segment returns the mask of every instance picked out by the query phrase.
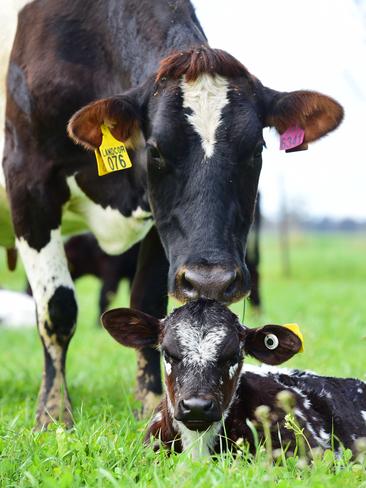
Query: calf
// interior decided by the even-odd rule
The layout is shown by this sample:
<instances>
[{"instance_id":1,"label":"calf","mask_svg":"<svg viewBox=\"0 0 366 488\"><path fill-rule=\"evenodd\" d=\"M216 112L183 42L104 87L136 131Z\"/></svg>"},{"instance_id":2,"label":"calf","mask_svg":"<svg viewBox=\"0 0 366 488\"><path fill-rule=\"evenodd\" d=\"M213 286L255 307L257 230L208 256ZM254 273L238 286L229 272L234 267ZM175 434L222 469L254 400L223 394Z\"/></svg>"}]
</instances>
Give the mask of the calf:
<instances>
[{"instance_id":1,"label":"calf","mask_svg":"<svg viewBox=\"0 0 366 488\"><path fill-rule=\"evenodd\" d=\"M251 424L257 425L258 434L262 436L262 426L256 422L256 409L262 405L267 405L270 410L272 444L274 448L287 447L294 448L295 438L293 431L285 427L285 411L278 406L277 395L284 390L290 392L294 398L296 406L294 412L310 446L328 448L334 443L335 447L342 445L351 448L358 437L366 436L366 384L359 380L324 377L311 373L294 370L249 366L243 366L244 355L248 354L270 365L281 364L303 348L301 335L294 330L272 324L252 330L240 324L237 318L230 310L214 301L200 299L177 309L164 320L158 320L140 312L129 309L118 309L105 313L102 318L105 328L121 344L139 349L148 346L159 346L163 354L165 369L166 394L148 428L146 442L152 437L158 439L163 445L179 452L192 447L192 455L213 453L234 445L241 438L248 442L251 450L255 450L255 441ZM223 433L228 438L222 442Z\"/></svg>"}]
</instances>

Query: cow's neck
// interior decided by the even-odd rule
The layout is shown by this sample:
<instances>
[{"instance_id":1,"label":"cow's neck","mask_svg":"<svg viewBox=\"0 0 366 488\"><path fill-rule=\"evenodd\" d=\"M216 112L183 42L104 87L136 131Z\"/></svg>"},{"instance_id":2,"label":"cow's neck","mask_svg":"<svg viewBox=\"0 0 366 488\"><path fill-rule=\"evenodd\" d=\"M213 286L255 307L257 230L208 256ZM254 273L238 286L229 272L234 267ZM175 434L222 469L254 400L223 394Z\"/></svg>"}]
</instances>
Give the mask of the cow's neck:
<instances>
[{"instance_id":1,"label":"cow's neck","mask_svg":"<svg viewBox=\"0 0 366 488\"><path fill-rule=\"evenodd\" d=\"M155 72L162 58L174 51L187 49L193 46L203 44L207 41L189 0L109 0L105 2L95 2L92 7L99 19L105 18L101 33L106 39L106 44L114 69L120 70L123 79L127 73L126 83L130 82L130 86L135 86L143 81L150 75Z\"/></svg>"}]
</instances>

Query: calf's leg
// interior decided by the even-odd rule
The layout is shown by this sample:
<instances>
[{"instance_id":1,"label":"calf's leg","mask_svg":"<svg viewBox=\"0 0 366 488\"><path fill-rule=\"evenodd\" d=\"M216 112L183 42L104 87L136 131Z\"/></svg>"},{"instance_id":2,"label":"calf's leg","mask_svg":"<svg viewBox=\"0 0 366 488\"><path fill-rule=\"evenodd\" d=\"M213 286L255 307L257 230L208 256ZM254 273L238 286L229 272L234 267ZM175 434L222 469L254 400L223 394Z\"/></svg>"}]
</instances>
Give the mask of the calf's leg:
<instances>
[{"instance_id":1,"label":"calf's leg","mask_svg":"<svg viewBox=\"0 0 366 488\"><path fill-rule=\"evenodd\" d=\"M132 286L131 301L131 307L142 311L158 318L162 318L166 315L168 298L167 291L168 262L155 227L152 228L143 241L140 248L137 269ZM160 365L160 352L152 348L147 348L140 350L137 354L137 398L143 402L143 416L150 415L152 411L160 401L162 393L162 385Z\"/></svg>"}]
</instances>

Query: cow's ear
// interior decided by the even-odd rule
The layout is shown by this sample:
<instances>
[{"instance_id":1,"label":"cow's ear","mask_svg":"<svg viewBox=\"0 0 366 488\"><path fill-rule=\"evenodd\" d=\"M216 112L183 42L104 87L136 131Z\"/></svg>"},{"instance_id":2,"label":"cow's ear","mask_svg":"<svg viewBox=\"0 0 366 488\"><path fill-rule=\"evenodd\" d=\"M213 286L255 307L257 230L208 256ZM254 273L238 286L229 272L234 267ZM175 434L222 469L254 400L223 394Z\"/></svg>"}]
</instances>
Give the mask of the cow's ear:
<instances>
[{"instance_id":1,"label":"cow's ear","mask_svg":"<svg viewBox=\"0 0 366 488\"><path fill-rule=\"evenodd\" d=\"M87 105L74 114L70 120L68 126L68 135L77 143L83 145L86 149L93 150L97 149L102 143L102 137L101 126L104 124L108 127L115 138L125 144L127 148L135 149L140 144L142 139L141 124L141 111L135 95L125 95L117 96L98 100Z\"/></svg>"},{"instance_id":2,"label":"cow's ear","mask_svg":"<svg viewBox=\"0 0 366 488\"><path fill-rule=\"evenodd\" d=\"M294 127L299 127L304 129L304 139L302 144L295 149L297 150L306 149L308 144L320 138L338 127L343 118L344 112L342 106L335 100L327 96L317 92L303 90L284 93L273 90L268 88L264 88L265 112L265 126L275 127L279 134L283 134L288 129Z\"/></svg>"},{"instance_id":3,"label":"cow's ear","mask_svg":"<svg viewBox=\"0 0 366 488\"><path fill-rule=\"evenodd\" d=\"M303 350L303 338L301 333L295 324L289 324L288 326L270 325L265 325L264 327L252 329L246 329L244 336L244 347L245 353L254 357L260 361L272 365L277 365L286 361L299 352Z\"/></svg>"},{"instance_id":4,"label":"cow's ear","mask_svg":"<svg viewBox=\"0 0 366 488\"><path fill-rule=\"evenodd\" d=\"M101 318L102 323L105 328L116 341L125 346L140 349L147 347L152 347L158 345L160 330L160 321L153 317L140 311L127 308L118 308L104 313Z\"/></svg>"}]
</instances>

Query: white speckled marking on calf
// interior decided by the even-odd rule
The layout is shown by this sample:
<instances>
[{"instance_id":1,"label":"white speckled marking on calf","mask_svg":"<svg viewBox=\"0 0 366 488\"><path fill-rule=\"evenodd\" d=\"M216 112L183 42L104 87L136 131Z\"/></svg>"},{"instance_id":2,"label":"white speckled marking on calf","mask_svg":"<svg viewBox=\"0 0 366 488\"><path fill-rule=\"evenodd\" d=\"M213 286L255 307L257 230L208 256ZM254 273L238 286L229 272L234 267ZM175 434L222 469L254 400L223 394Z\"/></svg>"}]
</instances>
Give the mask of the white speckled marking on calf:
<instances>
[{"instance_id":1,"label":"white speckled marking on calf","mask_svg":"<svg viewBox=\"0 0 366 488\"><path fill-rule=\"evenodd\" d=\"M202 334L202 330L188 322L178 324L176 331L177 337L180 344L185 365L191 365L203 367L209 362L213 362L217 359L220 345L227 334L227 332L220 327L213 327L204 335Z\"/></svg>"}]
</instances>

